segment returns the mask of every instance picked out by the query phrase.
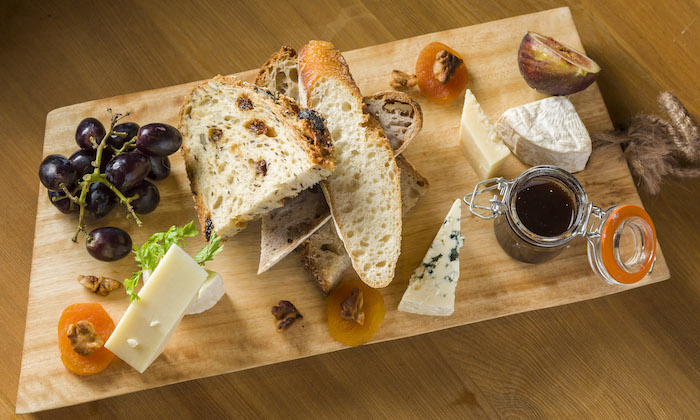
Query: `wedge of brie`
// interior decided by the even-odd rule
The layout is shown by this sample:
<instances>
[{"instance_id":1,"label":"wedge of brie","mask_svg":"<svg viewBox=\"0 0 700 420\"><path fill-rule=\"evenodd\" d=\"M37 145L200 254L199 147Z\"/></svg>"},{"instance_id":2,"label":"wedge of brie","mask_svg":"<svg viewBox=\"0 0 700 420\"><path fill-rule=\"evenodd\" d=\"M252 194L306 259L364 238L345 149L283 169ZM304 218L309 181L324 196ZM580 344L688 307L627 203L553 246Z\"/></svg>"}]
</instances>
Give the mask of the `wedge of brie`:
<instances>
[{"instance_id":1,"label":"wedge of brie","mask_svg":"<svg viewBox=\"0 0 700 420\"><path fill-rule=\"evenodd\" d=\"M521 161L529 165L554 165L572 173L580 171L584 169L592 150L591 141L589 134L569 99L562 96L555 96L509 109L499 119L496 129L500 138Z\"/></svg>"},{"instance_id":2,"label":"wedge of brie","mask_svg":"<svg viewBox=\"0 0 700 420\"><path fill-rule=\"evenodd\" d=\"M450 316L454 311L455 291L459 275L459 250L464 244L464 238L461 234L461 200L457 199L453 204L421 264L414 272L409 281L409 285L398 307L399 311L425 315Z\"/></svg>"}]
</instances>

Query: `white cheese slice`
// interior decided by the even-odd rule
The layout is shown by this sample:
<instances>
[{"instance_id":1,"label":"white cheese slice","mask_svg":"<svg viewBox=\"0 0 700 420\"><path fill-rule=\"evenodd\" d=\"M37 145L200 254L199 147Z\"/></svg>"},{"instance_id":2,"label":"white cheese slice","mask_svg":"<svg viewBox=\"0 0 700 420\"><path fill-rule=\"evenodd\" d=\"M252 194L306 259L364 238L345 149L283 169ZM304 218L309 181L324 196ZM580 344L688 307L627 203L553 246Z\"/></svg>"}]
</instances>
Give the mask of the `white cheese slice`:
<instances>
[{"instance_id":1,"label":"white cheese slice","mask_svg":"<svg viewBox=\"0 0 700 420\"><path fill-rule=\"evenodd\" d=\"M486 179L501 175L501 169L510 152L498 136L494 127L470 90L466 90L461 120L459 139L462 151L480 180Z\"/></svg>"},{"instance_id":2,"label":"white cheese slice","mask_svg":"<svg viewBox=\"0 0 700 420\"><path fill-rule=\"evenodd\" d=\"M207 270L208 276L204 283L200 288L197 294L185 313L187 315L199 314L213 307L224 295L226 291L222 277L219 273Z\"/></svg>"},{"instance_id":3,"label":"white cheese slice","mask_svg":"<svg viewBox=\"0 0 700 420\"><path fill-rule=\"evenodd\" d=\"M452 206L421 264L414 272L409 281L409 285L398 307L399 311L425 315L450 316L454 311L455 291L459 275L459 251L464 243L464 238L461 234L461 200L457 199Z\"/></svg>"},{"instance_id":4,"label":"white cheese slice","mask_svg":"<svg viewBox=\"0 0 700 420\"><path fill-rule=\"evenodd\" d=\"M207 278L197 293L194 299L189 306L185 313L187 315L199 314L213 307L224 295L226 291L224 282L220 274L216 272L208 270L204 270L209 274ZM151 270L143 270L142 277L143 284L147 283L151 275Z\"/></svg>"},{"instance_id":5,"label":"white cheese slice","mask_svg":"<svg viewBox=\"0 0 700 420\"><path fill-rule=\"evenodd\" d=\"M172 245L153 272L148 281L139 292L139 300L132 302L104 346L141 373L161 354L183 317L186 310L207 278L208 273L177 245Z\"/></svg>"},{"instance_id":6,"label":"white cheese slice","mask_svg":"<svg viewBox=\"0 0 700 420\"><path fill-rule=\"evenodd\" d=\"M555 96L509 109L502 115L497 124L497 132L504 142L522 162L531 165L554 165L572 173L580 171L584 169L592 151L591 140L588 132L569 99L562 96Z\"/></svg>"}]
</instances>

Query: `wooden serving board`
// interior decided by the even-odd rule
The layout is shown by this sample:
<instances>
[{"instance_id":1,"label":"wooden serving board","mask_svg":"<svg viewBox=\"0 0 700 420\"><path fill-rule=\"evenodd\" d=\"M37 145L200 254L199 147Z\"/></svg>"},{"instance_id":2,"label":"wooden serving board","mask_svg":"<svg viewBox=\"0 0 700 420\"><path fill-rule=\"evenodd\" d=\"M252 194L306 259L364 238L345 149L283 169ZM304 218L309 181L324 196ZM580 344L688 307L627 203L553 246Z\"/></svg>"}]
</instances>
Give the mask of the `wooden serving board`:
<instances>
[{"instance_id":1,"label":"wooden serving board","mask_svg":"<svg viewBox=\"0 0 700 420\"><path fill-rule=\"evenodd\" d=\"M62 310L72 303L92 301L101 303L117 323L129 304L123 289L103 298L92 294L75 281L78 274L94 274L123 279L137 268L131 257L115 263L101 263L89 257L82 243L71 243L77 217L63 215L52 207L42 187L39 195L23 357L16 409L21 413L56 408L160 386L335 351L345 347L331 338L326 327L325 299L293 253L263 275L256 276L259 254L259 223L254 223L227 243L224 251L208 267L223 274L228 293L215 307L203 314L185 317L163 354L142 375L117 358L103 373L83 378L67 372L59 358L56 326ZM420 263L452 202L471 190L478 180L457 145L462 100L446 106L429 103L418 92L411 92L423 107L425 119L422 133L403 153L429 180L432 188L404 220L402 253L393 283L382 291L386 305L386 318L374 342L396 339L516 313L591 299L666 279L670 276L660 249L654 273L634 286L611 286L598 279L589 268L584 239L578 239L554 261L532 266L511 260L496 243L490 221L479 220L463 210L462 230L467 239L461 254L461 275L457 290L455 313L450 317L417 316L395 310L414 268ZM447 43L463 55L470 74L469 86L493 122L506 109L544 97L528 87L518 72L516 52L527 29L542 33L581 49L581 42L567 7L350 51L344 54L363 94L386 90L391 69L411 70L420 49L432 40ZM72 137L80 119L91 115L107 121L106 107L132 114L130 119L141 124L158 121L174 124L180 102L192 83L54 109L47 117L44 154L59 153L68 155L77 149ZM160 184L161 204L155 213L143 217L144 227L139 229L119 211L88 226L117 226L128 230L136 244L174 224L182 225L196 218L181 156L172 156L173 174ZM641 204L620 147L611 146L594 150L586 169L577 175L594 203L603 208L616 203ZM597 84L571 98L588 130L593 132L613 127ZM282 334L276 334L269 308L283 298L292 301L304 315L304 321ZM506 175L513 177L526 168L512 157ZM194 252L204 244L200 237L190 239L186 250ZM241 79L252 81L255 71L238 74ZM345 278L356 276L350 269Z\"/></svg>"}]
</instances>

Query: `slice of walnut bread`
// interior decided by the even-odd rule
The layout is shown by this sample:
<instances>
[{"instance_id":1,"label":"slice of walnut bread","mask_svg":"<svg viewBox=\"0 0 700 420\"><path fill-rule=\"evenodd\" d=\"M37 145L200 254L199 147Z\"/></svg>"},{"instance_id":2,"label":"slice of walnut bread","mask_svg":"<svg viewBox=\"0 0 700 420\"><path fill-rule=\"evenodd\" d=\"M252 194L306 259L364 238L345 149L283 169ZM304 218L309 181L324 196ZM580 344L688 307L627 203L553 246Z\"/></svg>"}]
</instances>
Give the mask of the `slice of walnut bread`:
<instances>
[{"instance_id":1,"label":"slice of walnut bread","mask_svg":"<svg viewBox=\"0 0 700 420\"><path fill-rule=\"evenodd\" d=\"M232 76L218 76L210 80L197 84L186 96L180 110L179 128L183 136L182 151L201 227L208 241L212 231L223 237L233 236L246 226L247 222L258 218L273 209L281 206L285 198L292 197L329 176L334 168L333 146L323 118L314 111L300 108L294 101L284 96L279 97L266 90L239 80Z\"/></svg>"},{"instance_id":2,"label":"slice of walnut bread","mask_svg":"<svg viewBox=\"0 0 700 420\"><path fill-rule=\"evenodd\" d=\"M297 248L303 264L310 272L324 294L328 294L341 280L343 272L351 266L351 260L344 248L343 243L337 234L333 223L327 223L314 233ZM402 212L404 216L414 207L422 196L428 191L429 185L428 180L421 175L404 157L398 156L395 161L400 170L400 179L402 203Z\"/></svg>"},{"instance_id":3,"label":"slice of walnut bread","mask_svg":"<svg viewBox=\"0 0 700 420\"><path fill-rule=\"evenodd\" d=\"M380 124L385 134L389 140L395 155L399 155L419 133L422 127L423 117L422 110L419 104L415 101L406 93L395 91L387 91L385 92L378 92L370 96L366 96L362 99L365 105L365 111L374 116Z\"/></svg>"},{"instance_id":4,"label":"slice of walnut bread","mask_svg":"<svg viewBox=\"0 0 700 420\"><path fill-rule=\"evenodd\" d=\"M295 197L285 201L284 206L273 210L263 216L261 231L261 250L258 274L266 271L296 248L302 242L322 226L327 223L331 216L330 211L319 184L309 189L305 190Z\"/></svg>"}]
</instances>

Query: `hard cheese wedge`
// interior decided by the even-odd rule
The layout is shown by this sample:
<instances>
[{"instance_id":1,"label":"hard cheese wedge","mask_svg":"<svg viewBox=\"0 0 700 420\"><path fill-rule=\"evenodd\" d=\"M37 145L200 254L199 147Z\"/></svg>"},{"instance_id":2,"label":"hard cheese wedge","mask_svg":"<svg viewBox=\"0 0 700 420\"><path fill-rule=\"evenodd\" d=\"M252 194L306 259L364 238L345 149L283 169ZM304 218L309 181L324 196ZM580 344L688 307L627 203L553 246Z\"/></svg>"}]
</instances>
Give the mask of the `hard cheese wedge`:
<instances>
[{"instance_id":1,"label":"hard cheese wedge","mask_svg":"<svg viewBox=\"0 0 700 420\"><path fill-rule=\"evenodd\" d=\"M177 245L172 245L139 293L139 300L132 302L105 345L105 347L141 373L161 354L183 317L186 310L207 278L208 273Z\"/></svg>"},{"instance_id":2,"label":"hard cheese wedge","mask_svg":"<svg viewBox=\"0 0 700 420\"><path fill-rule=\"evenodd\" d=\"M591 140L587 130L569 99L561 96L555 96L509 109L502 115L497 124L497 132L504 142L522 162L531 165L554 165L573 173L584 169L592 150Z\"/></svg>"},{"instance_id":3,"label":"hard cheese wedge","mask_svg":"<svg viewBox=\"0 0 700 420\"><path fill-rule=\"evenodd\" d=\"M455 290L459 275L459 251L464 243L464 238L461 234L461 199L456 199L451 208L421 264L414 272L409 281L409 285L399 305L398 310L417 314L447 316L451 315L454 311Z\"/></svg>"},{"instance_id":4,"label":"hard cheese wedge","mask_svg":"<svg viewBox=\"0 0 700 420\"><path fill-rule=\"evenodd\" d=\"M480 180L491 178L500 175L499 171L510 152L498 136L494 127L470 90L466 90L461 121L459 139L462 151Z\"/></svg>"}]
</instances>

